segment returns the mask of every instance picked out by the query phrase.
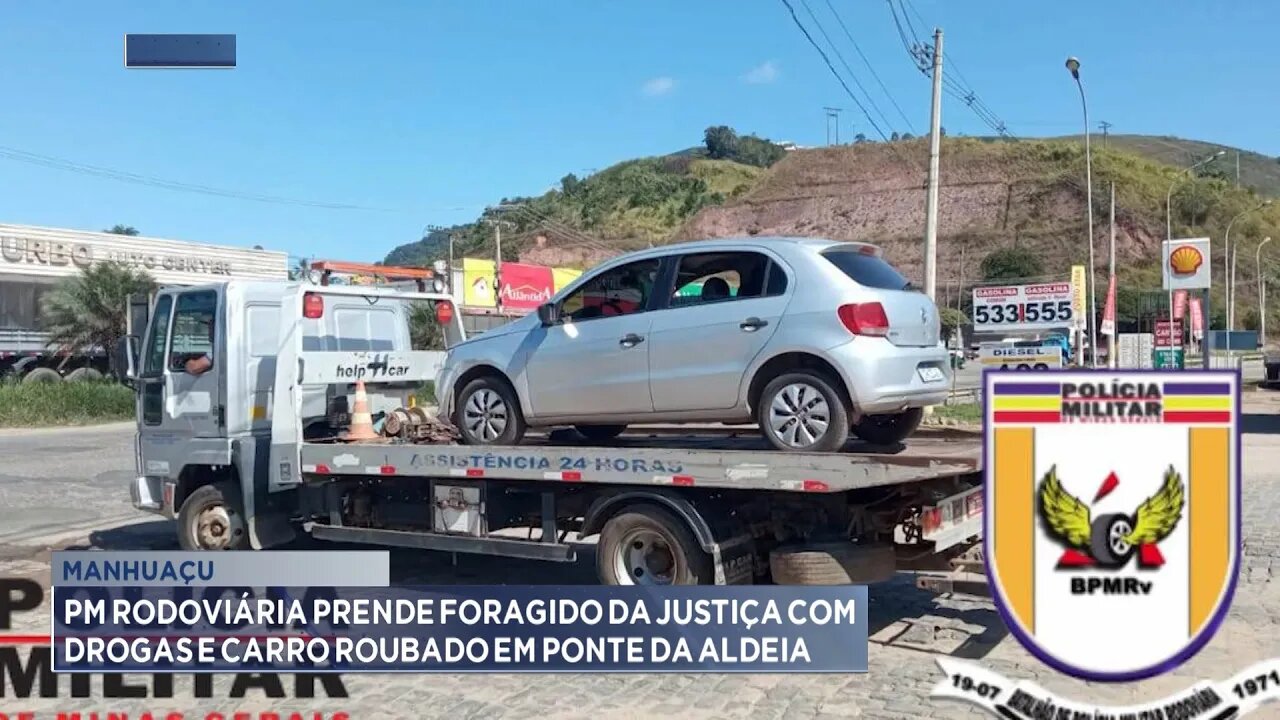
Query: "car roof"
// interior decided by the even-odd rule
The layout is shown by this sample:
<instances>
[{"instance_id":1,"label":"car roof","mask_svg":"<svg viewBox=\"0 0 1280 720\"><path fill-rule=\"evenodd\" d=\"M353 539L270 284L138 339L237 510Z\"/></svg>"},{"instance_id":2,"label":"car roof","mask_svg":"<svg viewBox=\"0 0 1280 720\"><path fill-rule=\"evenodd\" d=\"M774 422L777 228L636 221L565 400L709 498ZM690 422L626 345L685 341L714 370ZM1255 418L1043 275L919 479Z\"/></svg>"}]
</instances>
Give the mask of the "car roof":
<instances>
[{"instance_id":1,"label":"car roof","mask_svg":"<svg viewBox=\"0 0 1280 720\"><path fill-rule=\"evenodd\" d=\"M701 251L714 251L730 246L772 247L787 247L811 249L816 252L840 245L874 245L860 241L843 241L821 238L769 235L771 236L739 236L674 243L629 253L612 258L607 264L612 265L622 262L628 262L647 258Z\"/></svg>"}]
</instances>

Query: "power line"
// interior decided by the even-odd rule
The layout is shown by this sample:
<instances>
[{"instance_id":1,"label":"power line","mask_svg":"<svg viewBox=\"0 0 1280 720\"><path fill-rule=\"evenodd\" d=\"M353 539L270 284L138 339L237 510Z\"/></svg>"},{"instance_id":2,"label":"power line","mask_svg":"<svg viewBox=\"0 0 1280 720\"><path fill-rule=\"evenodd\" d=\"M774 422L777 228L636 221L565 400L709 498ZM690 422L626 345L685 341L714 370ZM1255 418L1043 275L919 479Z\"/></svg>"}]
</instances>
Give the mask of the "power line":
<instances>
[{"instance_id":1,"label":"power line","mask_svg":"<svg viewBox=\"0 0 1280 720\"><path fill-rule=\"evenodd\" d=\"M831 73L838 81L866 118L871 126L884 141L888 142L888 137L875 122L865 107L853 92L831 62L828 56L801 22L789 0L781 0L786 7L794 23L822 58Z\"/></svg>"},{"instance_id":2,"label":"power line","mask_svg":"<svg viewBox=\"0 0 1280 720\"><path fill-rule=\"evenodd\" d=\"M885 95L903 120L908 130L914 133L914 128L910 120L886 86L854 38L840 15L830 0L824 0L829 10L856 51Z\"/></svg>"},{"instance_id":3,"label":"power line","mask_svg":"<svg viewBox=\"0 0 1280 720\"><path fill-rule=\"evenodd\" d=\"M821 23L811 9L807 0L800 0L801 4L828 44L847 73L854 83L862 92L868 103L889 130L893 133L893 128L888 119L875 102L872 96L863 85Z\"/></svg>"}]
</instances>

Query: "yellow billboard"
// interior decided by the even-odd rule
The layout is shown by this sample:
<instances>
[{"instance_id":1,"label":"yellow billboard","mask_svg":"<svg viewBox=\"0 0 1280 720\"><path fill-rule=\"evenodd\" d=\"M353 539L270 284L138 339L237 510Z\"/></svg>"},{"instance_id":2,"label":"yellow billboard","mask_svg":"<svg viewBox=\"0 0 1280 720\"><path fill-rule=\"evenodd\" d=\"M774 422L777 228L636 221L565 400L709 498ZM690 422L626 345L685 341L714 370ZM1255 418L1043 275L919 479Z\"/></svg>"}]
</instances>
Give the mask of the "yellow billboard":
<instances>
[{"instance_id":1,"label":"yellow billboard","mask_svg":"<svg viewBox=\"0 0 1280 720\"><path fill-rule=\"evenodd\" d=\"M463 258L463 302L464 306L483 307L496 307L495 270L495 262L491 260L471 258Z\"/></svg>"},{"instance_id":2,"label":"yellow billboard","mask_svg":"<svg viewBox=\"0 0 1280 720\"><path fill-rule=\"evenodd\" d=\"M572 282L583 273L581 270L570 268L552 268L554 287L554 292L558 292Z\"/></svg>"},{"instance_id":3,"label":"yellow billboard","mask_svg":"<svg viewBox=\"0 0 1280 720\"><path fill-rule=\"evenodd\" d=\"M1074 265L1071 274L1072 296L1072 324L1075 329L1084 329L1087 325L1086 320L1087 316L1086 305L1086 280L1085 265Z\"/></svg>"}]
</instances>

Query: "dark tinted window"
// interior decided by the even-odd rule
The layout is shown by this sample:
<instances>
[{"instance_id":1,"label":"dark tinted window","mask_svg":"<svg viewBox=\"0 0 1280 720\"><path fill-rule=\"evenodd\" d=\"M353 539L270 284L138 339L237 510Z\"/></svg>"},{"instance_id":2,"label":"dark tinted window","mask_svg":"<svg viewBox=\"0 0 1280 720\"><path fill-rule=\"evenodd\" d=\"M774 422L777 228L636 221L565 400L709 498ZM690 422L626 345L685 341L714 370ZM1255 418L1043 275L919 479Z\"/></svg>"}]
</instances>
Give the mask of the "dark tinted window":
<instances>
[{"instance_id":1,"label":"dark tinted window","mask_svg":"<svg viewBox=\"0 0 1280 720\"><path fill-rule=\"evenodd\" d=\"M837 267L846 275L862 286L880 289L902 290L911 288L909 282L890 265L879 257L862 253L855 249L834 249L821 253L827 260Z\"/></svg>"},{"instance_id":2,"label":"dark tinted window","mask_svg":"<svg viewBox=\"0 0 1280 720\"><path fill-rule=\"evenodd\" d=\"M770 264L767 280L766 291L766 296L775 296L785 294L788 284L787 276L785 270L777 263L775 262Z\"/></svg>"},{"instance_id":3,"label":"dark tinted window","mask_svg":"<svg viewBox=\"0 0 1280 720\"><path fill-rule=\"evenodd\" d=\"M652 294L657 277L660 261L654 259L633 262L601 273L590 279L561 302L561 312L572 321L578 321L636 313L644 310Z\"/></svg>"},{"instance_id":4,"label":"dark tinted window","mask_svg":"<svg viewBox=\"0 0 1280 720\"><path fill-rule=\"evenodd\" d=\"M671 302L672 306L678 307L737 299L755 298L764 295L765 274L769 263L767 256L752 252L722 252L683 255L679 257L675 288Z\"/></svg>"},{"instance_id":5,"label":"dark tinted window","mask_svg":"<svg viewBox=\"0 0 1280 720\"><path fill-rule=\"evenodd\" d=\"M213 357L217 294L213 291L186 292L179 297L174 318L170 354L170 370L181 370L187 361L206 356L212 361Z\"/></svg>"}]
</instances>

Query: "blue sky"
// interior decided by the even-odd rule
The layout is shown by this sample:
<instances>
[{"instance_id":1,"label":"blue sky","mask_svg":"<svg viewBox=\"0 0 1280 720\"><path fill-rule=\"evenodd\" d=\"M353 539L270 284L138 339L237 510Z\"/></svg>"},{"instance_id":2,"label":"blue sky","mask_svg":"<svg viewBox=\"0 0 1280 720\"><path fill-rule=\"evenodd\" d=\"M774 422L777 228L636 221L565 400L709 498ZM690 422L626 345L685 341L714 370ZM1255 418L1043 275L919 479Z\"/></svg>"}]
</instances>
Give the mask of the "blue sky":
<instances>
[{"instance_id":1,"label":"blue sky","mask_svg":"<svg viewBox=\"0 0 1280 720\"><path fill-rule=\"evenodd\" d=\"M810 146L825 142L823 105L844 107L842 137L874 132L792 22L781 0L650 0L646 2L488 0L343 2L317 0L93 3L71 0L7 1L0 5L0 153L12 149L141 175L247 193L371 208L335 210L172 191L0 158L0 222L97 229L124 222L154 236L276 249L308 257L377 261L392 247L419 237L425 224L464 222L501 197L541 193L569 171L581 174L627 158L698 145L704 128L714 123ZM921 17L945 30L945 52L984 101L1021 137L1079 132L1079 100L1063 62L1069 53L1081 57L1092 121L1108 120L1114 131L1176 135L1280 154L1272 31L1280 25L1280 3L1183 1L1064 3L1010 1L910 0ZM928 81L910 64L884 0L830 0L919 135L928 126ZM236 33L239 67L233 70L127 70L121 65L126 32ZM821 0L805 0L897 131L907 130ZM951 134L988 132L972 113L947 96L942 122ZM800 0L792 0L798 13L822 43Z\"/></svg>"}]
</instances>

